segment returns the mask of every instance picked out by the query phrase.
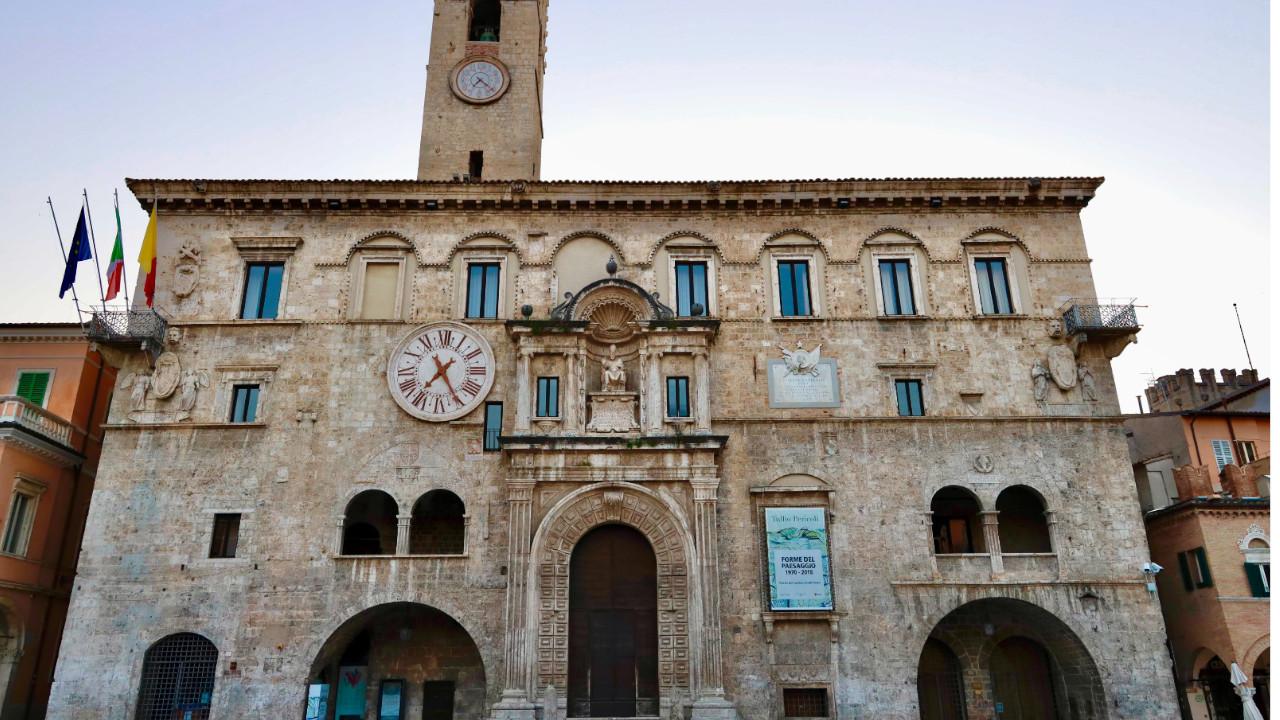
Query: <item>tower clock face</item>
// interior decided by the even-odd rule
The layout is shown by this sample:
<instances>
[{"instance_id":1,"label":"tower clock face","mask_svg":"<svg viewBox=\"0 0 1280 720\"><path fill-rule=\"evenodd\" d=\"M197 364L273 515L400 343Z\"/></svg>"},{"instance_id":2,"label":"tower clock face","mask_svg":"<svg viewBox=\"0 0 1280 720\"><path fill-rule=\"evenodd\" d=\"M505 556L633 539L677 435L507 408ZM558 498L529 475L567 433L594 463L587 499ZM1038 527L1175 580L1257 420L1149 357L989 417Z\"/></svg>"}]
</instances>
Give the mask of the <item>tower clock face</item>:
<instances>
[{"instance_id":1,"label":"tower clock face","mask_svg":"<svg viewBox=\"0 0 1280 720\"><path fill-rule=\"evenodd\" d=\"M494 101L504 93L509 83L507 71L496 61L488 59L464 60L454 72L452 85L455 93L462 99L468 102L480 104Z\"/></svg>"},{"instance_id":2,"label":"tower clock face","mask_svg":"<svg viewBox=\"0 0 1280 720\"><path fill-rule=\"evenodd\" d=\"M491 389L495 375L493 352L486 340L467 325L451 322L439 322L420 327L404 338L390 355L387 371L388 385L393 398L402 409L414 417L428 421L448 421L465 415L480 405Z\"/></svg>"}]
</instances>

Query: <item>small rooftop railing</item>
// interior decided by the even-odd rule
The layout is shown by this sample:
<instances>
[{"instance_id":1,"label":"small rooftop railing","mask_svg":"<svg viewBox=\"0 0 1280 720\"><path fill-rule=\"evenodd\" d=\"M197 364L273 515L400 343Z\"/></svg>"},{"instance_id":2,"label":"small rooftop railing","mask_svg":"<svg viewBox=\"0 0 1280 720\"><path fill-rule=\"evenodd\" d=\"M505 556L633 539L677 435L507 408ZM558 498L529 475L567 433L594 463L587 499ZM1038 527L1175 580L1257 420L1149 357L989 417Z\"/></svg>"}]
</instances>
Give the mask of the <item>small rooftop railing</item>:
<instances>
[{"instance_id":1,"label":"small rooftop railing","mask_svg":"<svg viewBox=\"0 0 1280 720\"><path fill-rule=\"evenodd\" d=\"M71 447L72 426L68 422L20 396L5 395L0 397L0 424L10 423L24 428L40 436L69 448Z\"/></svg>"},{"instance_id":2,"label":"small rooftop railing","mask_svg":"<svg viewBox=\"0 0 1280 720\"><path fill-rule=\"evenodd\" d=\"M118 345L140 345L144 347L155 348L163 347L167 331L167 322L159 313L152 309L140 310L95 310L85 325L85 334L89 340L105 344Z\"/></svg>"},{"instance_id":3,"label":"small rooftop railing","mask_svg":"<svg viewBox=\"0 0 1280 720\"><path fill-rule=\"evenodd\" d=\"M1136 314L1135 299L1071 299L1062 308L1063 331L1068 335L1079 333L1106 334L1128 334L1136 332L1140 329Z\"/></svg>"}]
</instances>

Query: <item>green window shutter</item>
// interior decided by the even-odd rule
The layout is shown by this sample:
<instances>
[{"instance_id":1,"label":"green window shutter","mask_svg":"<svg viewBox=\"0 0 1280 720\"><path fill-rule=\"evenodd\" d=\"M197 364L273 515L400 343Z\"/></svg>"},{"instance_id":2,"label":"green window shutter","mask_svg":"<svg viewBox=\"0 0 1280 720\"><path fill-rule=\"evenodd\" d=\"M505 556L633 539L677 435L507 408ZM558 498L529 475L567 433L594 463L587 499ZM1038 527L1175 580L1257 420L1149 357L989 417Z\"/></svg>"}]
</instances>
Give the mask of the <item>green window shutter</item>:
<instances>
[{"instance_id":1,"label":"green window shutter","mask_svg":"<svg viewBox=\"0 0 1280 720\"><path fill-rule=\"evenodd\" d=\"M1261 566L1257 563L1252 563L1246 562L1244 565L1245 571L1249 584L1252 596L1260 598L1265 597L1269 597L1269 593L1263 583L1261 575Z\"/></svg>"},{"instance_id":2,"label":"green window shutter","mask_svg":"<svg viewBox=\"0 0 1280 720\"><path fill-rule=\"evenodd\" d=\"M1196 586L1202 588L1213 587L1213 582L1205 551L1203 547L1199 547L1193 551L1200 571L1201 580Z\"/></svg>"},{"instance_id":3,"label":"green window shutter","mask_svg":"<svg viewBox=\"0 0 1280 720\"><path fill-rule=\"evenodd\" d=\"M16 394L37 405L43 406L48 388L51 373L45 372L20 372L18 380Z\"/></svg>"},{"instance_id":4,"label":"green window shutter","mask_svg":"<svg viewBox=\"0 0 1280 720\"><path fill-rule=\"evenodd\" d=\"M1188 593L1195 589L1191 574L1186 552L1178 553L1179 570L1184 588Z\"/></svg>"}]
</instances>

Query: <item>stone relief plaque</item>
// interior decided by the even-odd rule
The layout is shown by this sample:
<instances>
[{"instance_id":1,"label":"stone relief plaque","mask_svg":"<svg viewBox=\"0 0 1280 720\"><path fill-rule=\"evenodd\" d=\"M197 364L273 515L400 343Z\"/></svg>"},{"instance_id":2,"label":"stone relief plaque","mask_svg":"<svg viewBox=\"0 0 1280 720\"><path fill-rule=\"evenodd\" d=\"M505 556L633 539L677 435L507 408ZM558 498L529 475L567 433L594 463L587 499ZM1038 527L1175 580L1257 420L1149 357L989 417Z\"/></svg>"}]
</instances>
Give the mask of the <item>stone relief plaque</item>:
<instances>
[{"instance_id":1,"label":"stone relief plaque","mask_svg":"<svg viewBox=\"0 0 1280 720\"><path fill-rule=\"evenodd\" d=\"M151 396L163 399L171 396L179 386L182 376L182 368L177 355L165 350L156 361L151 380Z\"/></svg>"},{"instance_id":2,"label":"stone relief plaque","mask_svg":"<svg viewBox=\"0 0 1280 720\"><path fill-rule=\"evenodd\" d=\"M783 360L769 360L767 369L769 400L770 408L824 408L841 407L841 402L836 364L834 359L821 359L816 362L808 372L797 373L792 371L787 362Z\"/></svg>"}]
</instances>

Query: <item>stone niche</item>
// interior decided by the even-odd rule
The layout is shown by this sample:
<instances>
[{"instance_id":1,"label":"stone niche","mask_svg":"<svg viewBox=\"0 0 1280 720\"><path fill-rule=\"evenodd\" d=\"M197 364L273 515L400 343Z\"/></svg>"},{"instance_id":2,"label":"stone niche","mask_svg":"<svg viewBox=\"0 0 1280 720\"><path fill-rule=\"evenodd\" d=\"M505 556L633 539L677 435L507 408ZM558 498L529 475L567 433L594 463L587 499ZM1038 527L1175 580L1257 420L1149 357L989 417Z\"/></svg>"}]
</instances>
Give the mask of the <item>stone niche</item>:
<instances>
[{"instance_id":1,"label":"stone niche","mask_svg":"<svg viewBox=\"0 0 1280 720\"><path fill-rule=\"evenodd\" d=\"M684 433L684 424L692 425L695 432L709 432L709 366L707 354L718 326L714 321L679 319L652 294L626 279L610 276L590 283L555 308L549 321L514 321L508 325L518 350L516 434L559 435L660 435ZM538 372L553 367L559 369L559 417L551 423L535 416ZM666 376L687 378L688 417L666 417Z\"/></svg>"}]
</instances>

